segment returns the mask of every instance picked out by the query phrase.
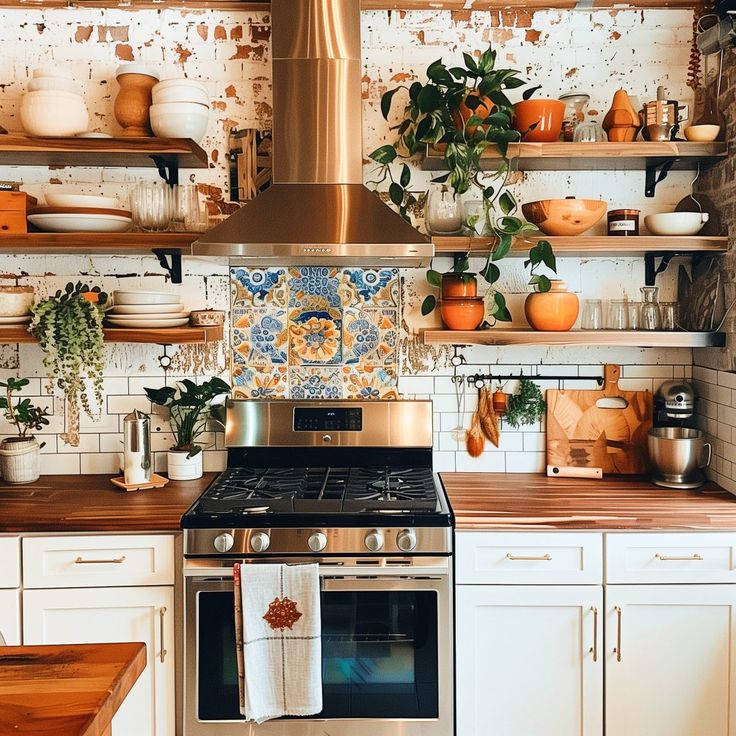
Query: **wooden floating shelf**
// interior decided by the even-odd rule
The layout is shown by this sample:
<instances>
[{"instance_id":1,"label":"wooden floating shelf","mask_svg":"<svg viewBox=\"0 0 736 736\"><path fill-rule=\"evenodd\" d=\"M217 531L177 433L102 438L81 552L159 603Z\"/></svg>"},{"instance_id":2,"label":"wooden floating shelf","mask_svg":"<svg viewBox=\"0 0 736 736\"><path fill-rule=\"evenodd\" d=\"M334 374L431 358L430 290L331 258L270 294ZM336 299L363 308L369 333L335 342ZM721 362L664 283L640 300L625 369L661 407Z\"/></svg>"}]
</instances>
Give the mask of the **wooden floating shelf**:
<instances>
[{"instance_id":1,"label":"wooden floating shelf","mask_svg":"<svg viewBox=\"0 0 736 736\"><path fill-rule=\"evenodd\" d=\"M558 256L639 256L651 253L722 253L728 250L729 239L725 236L707 236L677 237L649 236L624 237L616 236L587 236L563 237L546 236L541 235L514 240L510 256L526 257L531 246L540 239L549 240ZM463 253L486 254L495 246L496 239L463 236L447 237L434 236L433 240L436 255Z\"/></svg>"},{"instance_id":2,"label":"wooden floating shelf","mask_svg":"<svg viewBox=\"0 0 736 736\"><path fill-rule=\"evenodd\" d=\"M191 245L202 234L196 233L179 233L173 232L151 233L127 232L129 233L35 233L0 235L0 254L47 255L90 254L125 255L141 255L150 254L153 249L179 250L185 254L191 253Z\"/></svg>"},{"instance_id":3,"label":"wooden floating shelf","mask_svg":"<svg viewBox=\"0 0 736 736\"><path fill-rule=\"evenodd\" d=\"M201 344L223 340L224 330L223 326L209 327L193 327L186 326L175 328L145 329L103 328L105 342L114 343L134 343L172 345L177 344ZM33 343L38 341L24 326L0 327L0 344Z\"/></svg>"},{"instance_id":4,"label":"wooden floating shelf","mask_svg":"<svg viewBox=\"0 0 736 736\"><path fill-rule=\"evenodd\" d=\"M435 330L424 330L422 334L424 344L441 345L495 345L564 346L645 347L675 348L718 347L725 345L725 334L712 332L650 331L622 331L610 330L555 332L542 332L529 329L506 329L493 328L485 330L465 331Z\"/></svg>"},{"instance_id":5,"label":"wooden floating shelf","mask_svg":"<svg viewBox=\"0 0 736 736\"><path fill-rule=\"evenodd\" d=\"M727 144L723 142L700 143L694 142L651 142L642 141L630 143L581 143L567 142L510 144L507 155L513 160L512 165L520 171L601 170L625 169L630 170L642 170L654 164L674 161L672 169L695 169L698 164L707 167L727 157ZM429 147L422 163L424 170L435 171L445 170L443 154ZM496 169L502 158L493 148L488 148L481 158L486 163L489 169Z\"/></svg>"},{"instance_id":6,"label":"wooden floating shelf","mask_svg":"<svg viewBox=\"0 0 736 736\"><path fill-rule=\"evenodd\" d=\"M208 168L208 154L190 139L138 138L109 138L49 137L35 138L12 134L0 136L0 164L10 166L52 166L56 167L75 166L104 167L155 167L159 162L168 167L175 166L182 168ZM27 10L30 5L23 5Z\"/></svg>"}]
</instances>

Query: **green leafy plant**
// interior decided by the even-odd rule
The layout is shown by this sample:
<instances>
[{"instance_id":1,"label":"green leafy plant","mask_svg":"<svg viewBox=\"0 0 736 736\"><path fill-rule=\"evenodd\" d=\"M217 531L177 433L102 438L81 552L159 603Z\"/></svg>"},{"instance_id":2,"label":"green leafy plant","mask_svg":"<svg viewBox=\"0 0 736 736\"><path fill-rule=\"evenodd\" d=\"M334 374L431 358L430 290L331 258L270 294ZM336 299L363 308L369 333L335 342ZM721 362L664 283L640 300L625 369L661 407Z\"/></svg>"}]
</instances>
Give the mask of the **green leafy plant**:
<instances>
[{"instance_id":1,"label":"green leafy plant","mask_svg":"<svg viewBox=\"0 0 736 736\"><path fill-rule=\"evenodd\" d=\"M540 420L545 416L546 408L546 403L541 391L535 382L529 379L521 378L518 392L509 396L507 412L504 416L504 422L513 428L517 428L522 425L529 425Z\"/></svg>"},{"instance_id":2,"label":"green leafy plant","mask_svg":"<svg viewBox=\"0 0 736 736\"><path fill-rule=\"evenodd\" d=\"M63 291L59 290L52 296L35 304L31 309L33 316L29 329L38 340L45 353L43 360L50 386L60 391L66 399L67 426L62 438L70 445L77 446L79 442L79 423L80 405L92 420L98 416L103 397L104 346L102 325L107 295L98 288L90 289L87 284L69 282ZM83 295L91 293L96 294L96 302Z\"/></svg>"},{"instance_id":3,"label":"green leafy plant","mask_svg":"<svg viewBox=\"0 0 736 736\"><path fill-rule=\"evenodd\" d=\"M15 378L11 377L5 382L0 381L0 387L5 389L5 397L0 397L0 410L4 410L4 416L9 423L15 426L18 438L9 438L9 441L29 439L34 436L28 434L34 430L38 431L49 424L49 410L45 407L39 407L32 404L30 398L23 398L16 403L13 394L21 390L31 382L26 378ZM42 448L45 443L40 444Z\"/></svg>"},{"instance_id":4,"label":"green leafy plant","mask_svg":"<svg viewBox=\"0 0 736 736\"><path fill-rule=\"evenodd\" d=\"M395 95L402 89L409 93L400 123L393 128L398 136L394 143L383 145L369 155L380 166L378 176L372 183L379 187L389 181L388 193L391 203L408 222L408 210L419 201L411 188L411 168L404 162L395 177L395 166L421 153L428 145L442 151L446 172L432 181L450 185L455 196L461 196L472 190L480 193L485 227L481 228L496 241L480 273L494 294L488 316L497 321L511 321L505 297L495 286L502 274L497 263L509 254L514 239L537 229L516 216L517 202L506 186L511 168L508 152L509 144L520 140L520 133L512 128L513 106L505 91L526 85L514 69L496 69L496 53L490 46L477 59L467 52L463 54L464 66L448 67L440 58L427 68L427 83L415 82L408 87L401 85L386 92L381 99L381 109L385 120L389 119ZM540 240L530 251L529 263L537 266L543 263L554 271L555 263L550 242ZM495 147L500 155L499 164L493 172L482 172L481 157L488 147ZM550 290L549 278L532 275L531 282L539 292ZM469 271L469 254L455 261L452 273L463 273ZM437 305L436 295L428 295L422 305L422 314L429 314ZM426 279L434 287L440 287L442 274L429 268ZM525 100L539 88L533 88L524 92Z\"/></svg>"},{"instance_id":5,"label":"green leafy plant","mask_svg":"<svg viewBox=\"0 0 736 736\"><path fill-rule=\"evenodd\" d=\"M228 383L216 376L203 383L197 384L188 379L181 381L176 387L144 388L150 402L168 408L170 424L176 441L171 449L177 451L186 451L189 459L204 449L195 442L205 432L208 420L212 418L221 421L221 407L213 405L213 401L220 396L229 395L231 388Z\"/></svg>"}]
</instances>

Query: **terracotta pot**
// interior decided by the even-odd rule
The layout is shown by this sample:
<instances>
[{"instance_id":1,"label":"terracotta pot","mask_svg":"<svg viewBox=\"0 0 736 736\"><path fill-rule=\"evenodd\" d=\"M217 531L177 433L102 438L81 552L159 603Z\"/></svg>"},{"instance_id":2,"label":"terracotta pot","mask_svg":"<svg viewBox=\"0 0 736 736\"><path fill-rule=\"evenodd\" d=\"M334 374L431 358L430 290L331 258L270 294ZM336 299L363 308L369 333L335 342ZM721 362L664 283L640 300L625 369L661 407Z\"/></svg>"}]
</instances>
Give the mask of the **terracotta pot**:
<instances>
[{"instance_id":1,"label":"terracotta pot","mask_svg":"<svg viewBox=\"0 0 736 736\"><path fill-rule=\"evenodd\" d=\"M152 89L159 81L157 77L151 74L132 71L139 65L130 65L131 70L127 72L125 66L119 68L117 78L120 88L114 104L114 113L117 121L123 129L122 136L127 137L149 137L153 135L150 126L149 110L152 103Z\"/></svg>"},{"instance_id":2,"label":"terracotta pot","mask_svg":"<svg viewBox=\"0 0 736 736\"><path fill-rule=\"evenodd\" d=\"M559 280L553 280L550 292L536 292L529 294L525 302L525 315L532 328L539 331L567 331L571 329L577 320L579 309L579 301L577 295L567 291L566 282Z\"/></svg>"},{"instance_id":3,"label":"terracotta pot","mask_svg":"<svg viewBox=\"0 0 736 736\"><path fill-rule=\"evenodd\" d=\"M522 207L523 216L530 222L534 224L544 233L551 236L573 236L581 234L592 227L606 214L607 203L600 200L577 199L572 196L565 199L553 199L524 203Z\"/></svg>"},{"instance_id":4,"label":"terracotta pot","mask_svg":"<svg viewBox=\"0 0 736 736\"><path fill-rule=\"evenodd\" d=\"M514 105L514 128L521 133L521 141L526 142L553 142L559 139L566 106L563 101L552 99L532 99L519 102ZM534 129L530 129L535 123L539 123Z\"/></svg>"},{"instance_id":5,"label":"terracotta pot","mask_svg":"<svg viewBox=\"0 0 736 736\"><path fill-rule=\"evenodd\" d=\"M82 298L89 302L94 303L98 303L100 294L99 292L94 292L91 291L87 292L82 292L81 294Z\"/></svg>"},{"instance_id":6,"label":"terracotta pot","mask_svg":"<svg viewBox=\"0 0 736 736\"><path fill-rule=\"evenodd\" d=\"M610 142L631 142L635 140L641 124L639 115L632 105L625 89L619 89L614 95L611 107L604 119L602 126L606 133Z\"/></svg>"},{"instance_id":7,"label":"terracotta pot","mask_svg":"<svg viewBox=\"0 0 736 736\"><path fill-rule=\"evenodd\" d=\"M440 302L440 311L441 317L446 327L451 330L475 330L483 321L485 314L485 309L483 297L465 299L451 299Z\"/></svg>"},{"instance_id":8,"label":"terracotta pot","mask_svg":"<svg viewBox=\"0 0 736 736\"><path fill-rule=\"evenodd\" d=\"M477 297L477 281L474 274L443 274L442 278L441 295L443 300L463 298L464 299Z\"/></svg>"},{"instance_id":9,"label":"terracotta pot","mask_svg":"<svg viewBox=\"0 0 736 736\"><path fill-rule=\"evenodd\" d=\"M494 411L498 416L502 416L506 414L508 409L508 395L499 389L492 394L492 406Z\"/></svg>"},{"instance_id":10,"label":"terracotta pot","mask_svg":"<svg viewBox=\"0 0 736 736\"><path fill-rule=\"evenodd\" d=\"M458 108L452 114L453 121L457 129L462 130L469 119L474 115L476 115L481 118L485 118L490 115L495 106L489 97L485 96L481 96L476 92L470 92L465 98ZM474 110L467 106L465 100L470 97L480 98L480 105ZM472 137L478 128L483 126L472 125L465 128L466 137Z\"/></svg>"}]
</instances>

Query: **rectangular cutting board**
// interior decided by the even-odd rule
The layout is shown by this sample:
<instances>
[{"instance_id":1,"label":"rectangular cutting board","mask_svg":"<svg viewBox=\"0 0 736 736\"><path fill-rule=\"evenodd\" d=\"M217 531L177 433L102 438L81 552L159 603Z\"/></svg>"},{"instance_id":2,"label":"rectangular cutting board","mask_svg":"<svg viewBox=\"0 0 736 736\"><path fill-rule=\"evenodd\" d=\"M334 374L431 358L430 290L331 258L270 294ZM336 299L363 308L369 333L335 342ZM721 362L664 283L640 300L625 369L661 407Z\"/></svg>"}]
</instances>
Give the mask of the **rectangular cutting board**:
<instances>
[{"instance_id":1,"label":"rectangular cutting board","mask_svg":"<svg viewBox=\"0 0 736 736\"><path fill-rule=\"evenodd\" d=\"M618 388L621 367L615 365L605 365L604 387L600 390L547 390L546 436L547 464L562 467L599 467L607 474L644 474L650 470L646 438L652 426L653 408L652 394L648 391L623 391Z\"/></svg>"}]
</instances>

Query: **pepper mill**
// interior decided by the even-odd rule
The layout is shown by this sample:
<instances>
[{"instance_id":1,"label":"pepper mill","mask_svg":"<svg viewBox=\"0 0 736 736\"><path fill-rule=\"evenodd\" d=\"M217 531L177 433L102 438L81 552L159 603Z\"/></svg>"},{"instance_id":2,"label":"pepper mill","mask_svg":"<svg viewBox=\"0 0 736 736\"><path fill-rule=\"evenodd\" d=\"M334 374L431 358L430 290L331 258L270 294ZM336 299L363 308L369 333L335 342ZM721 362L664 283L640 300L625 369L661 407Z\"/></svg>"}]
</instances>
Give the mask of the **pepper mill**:
<instances>
[{"instance_id":1,"label":"pepper mill","mask_svg":"<svg viewBox=\"0 0 736 736\"><path fill-rule=\"evenodd\" d=\"M124 417L124 481L126 485L135 485L150 482L152 470L150 416L136 410Z\"/></svg>"}]
</instances>

